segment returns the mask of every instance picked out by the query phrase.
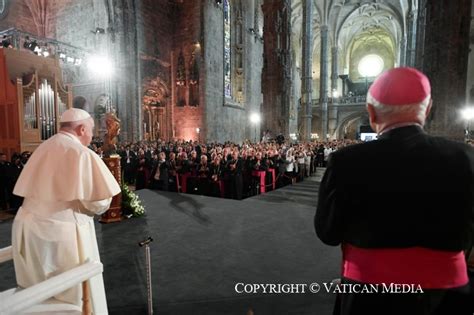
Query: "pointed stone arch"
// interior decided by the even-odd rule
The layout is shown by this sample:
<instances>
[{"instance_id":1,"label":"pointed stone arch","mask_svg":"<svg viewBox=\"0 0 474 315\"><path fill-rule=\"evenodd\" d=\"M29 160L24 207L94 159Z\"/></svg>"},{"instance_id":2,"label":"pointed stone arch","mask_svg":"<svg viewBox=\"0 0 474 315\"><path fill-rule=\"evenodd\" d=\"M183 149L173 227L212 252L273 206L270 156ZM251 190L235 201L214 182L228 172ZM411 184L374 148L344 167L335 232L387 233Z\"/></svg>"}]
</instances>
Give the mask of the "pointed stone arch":
<instances>
[{"instance_id":1,"label":"pointed stone arch","mask_svg":"<svg viewBox=\"0 0 474 315\"><path fill-rule=\"evenodd\" d=\"M149 78L144 80L142 87L143 94L141 98L142 99L143 121L144 138L148 140L167 139L170 135L170 131L172 127L171 120L171 101L170 97L171 95L169 86L163 79L159 77Z\"/></svg>"},{"instance_id":2,"label":"pointed stone arch","mask_svg":"<svg viewBox=\"0 0 474 315\"><path fill-rule=\"evenodd\" d=\"M358 120L368 120L368 115L366 111L364 110L358 110L360 111L351 112L344 115L343 116L343 112L340 112L341 117L340 118L337 125L336 130L336 138L340 138L339 139L343 138L346 133L346 129L351 125Z\"/></svg>"},{"instance_id":3,"label":"pointed stone arch","mask_svg":"<svg viewBox=\"0 0 474 315\"><path fill-rule=\"evenodd\" d=\"M143 86L143 93L142 100L143 106L149 106L166 107L170 100L170 90L167 83L161 78L157 77L157 78L148 79L144 81Z\"/></svg>"}]
</instances>

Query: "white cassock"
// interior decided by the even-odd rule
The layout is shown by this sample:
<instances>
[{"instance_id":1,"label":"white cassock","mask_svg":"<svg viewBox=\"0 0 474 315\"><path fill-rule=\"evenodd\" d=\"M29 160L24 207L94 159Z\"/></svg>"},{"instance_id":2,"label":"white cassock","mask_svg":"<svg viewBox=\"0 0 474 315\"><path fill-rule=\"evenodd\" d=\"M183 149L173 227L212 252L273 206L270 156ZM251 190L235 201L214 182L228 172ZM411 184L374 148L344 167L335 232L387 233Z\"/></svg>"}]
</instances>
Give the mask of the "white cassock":
<instances>
[{"instance_id":1,"label":"white cassock","mask_svg":"<svg viewBox=\"0 0 474 315\"><path fill-rule=\"evenodd\" d=\"M93 219L94 214L102 214L109 208L112 197L120 192L120 188L115 179L104 163L93 151L82 145L74 135L61 131L40 145L34 152L20 175L14 190L14 194L25 197L24 201L15 218L12 231L12 249L17 283L21 287L28 287L81 264L87 259L100 261ZM102 274L90 279L91 302L94 314L108 314ZM82 307L82 290L80 284L56 296L56 299Z\"/></svg>"}]
</instances>

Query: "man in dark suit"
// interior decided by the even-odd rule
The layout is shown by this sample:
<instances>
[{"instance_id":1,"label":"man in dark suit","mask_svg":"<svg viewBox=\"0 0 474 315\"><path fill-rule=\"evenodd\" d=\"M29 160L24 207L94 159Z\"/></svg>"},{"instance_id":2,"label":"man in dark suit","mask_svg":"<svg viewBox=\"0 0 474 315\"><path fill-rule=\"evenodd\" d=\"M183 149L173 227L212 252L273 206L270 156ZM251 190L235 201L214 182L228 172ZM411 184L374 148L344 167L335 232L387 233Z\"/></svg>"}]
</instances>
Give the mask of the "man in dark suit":
<instances>
[{"instance_id":1,"label":"man in dark suit","mask_svg":"<svg viewBox=\"0 0 474 315\"><path fill-rule=\"evenodd\" d=\"M243 162L239 155L239 152L236 148L232 154L231 160L227 162L227 168L229 172L230 194L232 199L241 200L243 197L243 179L242 175L243 169Z\"/></svg>"},{"instance_id":2,"label":"man in dark suit","mask_svg":"<svg viewBox=\"0 0 474 315\"><path fill-rule=\"evenodd\" d=\"M9 179L8 175L10 172L11 164L7 161L7 157L5 153L0 153L0 210L8 210L8 203L10 195L8 187L9 185Z\"/></svg>"},{"instance_id":3,"label":"man in dark suit","mask_svg":"<svg viewBox=\"0 0 474 315\"><path fill-rule=\"evenodd\" d=\"M278 133L280 134L276 137L276 142L280 145L281 145L285 142L285 138L282 133Z\"/></svg>"},{"instance_id":4,"label":"man in dark suit","mask_svg":"<svg viewBox=\"0 0 474 315\"><path fill-rule=\"evenodd\" d=\"M121 152L121 166L123 170L125 183L127 183L131 184L134 182L134 178L136 169L137 161L137 157L136 153L132 150L130 146L127 146L125 150Z\"/></svg>"},{"instance_id":5,"label":"man in dark suit","mask_svg":"<svg viewBox=\"0 0 474 315\"><path fill-rule=\"evenodd\" d=\"M396 68L383 73L370 87L367 98L367 108L371 125L378 134L378 140L341 149L331 154L320 188L315 223L316 233L323 242L333 246L342 245L343 257L341 283L360 288L368 284L378 285L379 294L343 293L338 295L334 314L414 314L418 315L431 314L472 314L469 297L469 281L464 252L472 246L474 221L474 149L464 144L428 135L422 129L432 105L429 80L423 73L411 68ZM383 287L392 283L396 285L405 284L414 285L414 290L404 294L396 293Z\"/></svg>"},{"instance_id":6,"label":"man in dark suit","mask_svg":"<svg viewBox=\"0 0 474 315\"><path fill-rule=\"evenodd\" d=\"M151 174L152 179L151 184L152 189L156 189L165 191L169 191L169 163L166 159L166 155L165 152L160 152L158 156L158 161L154 162L154 167Z\"/></svg>"}]
</instances>

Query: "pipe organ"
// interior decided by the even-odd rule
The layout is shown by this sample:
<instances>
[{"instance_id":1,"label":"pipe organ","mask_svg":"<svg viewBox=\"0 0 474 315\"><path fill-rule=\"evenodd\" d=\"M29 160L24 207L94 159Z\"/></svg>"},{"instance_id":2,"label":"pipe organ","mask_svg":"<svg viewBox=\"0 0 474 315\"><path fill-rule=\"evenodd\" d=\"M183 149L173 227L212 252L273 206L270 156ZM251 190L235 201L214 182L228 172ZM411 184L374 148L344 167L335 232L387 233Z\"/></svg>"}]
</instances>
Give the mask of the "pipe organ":
<instances>
[{"instance_id":1,"label":"pipe organ","mask_svg":"<svg viewBox=\"0 0 474 315\"><path fill-rule=\"evenodd\" d=\"M54 93L47 79L42 79L38 92L40 101L40 107L41 109L40 114L41 126L42 124L41 133L41 139L45 140L52 136L52 135L56 133L56 127L55 129L56 121L55 109L54 98Z\"/></svg>"},{"instance_id":2,"label":"pipe organ","mask_svg":"<svg viewBox=\"0 0 474 315\"><path fill-rule=\"evenodd\" d=\"M10 49L0 49L0 89L4 89L6 95L0 95L0 143L0 150L10 156L15 152L32 151L41 143L57 133L61 114L72 105L72 97L71 88L64 87L61 82L61 71L58 61L54 59L41 57L27 52Z\"/></svg>"},{"instance_id":3,"label":"pipe organ","mask_svg":"<svg viewBox=\"0 0 474 315\"><path fill-rule=\"evenodd\" d=\"M57 133L59 117L67 108L67 98L68 100L67 90L65 90L56 82L52 85L49 79L43 78L39 80L36 73L31 82L23 85L25 83L18 83L18 88L23 90L23 94L19 101L23 100L23 126L24 130L29 130L38 129L41 140L45 140Z\"/></svg>"}]
</instances>

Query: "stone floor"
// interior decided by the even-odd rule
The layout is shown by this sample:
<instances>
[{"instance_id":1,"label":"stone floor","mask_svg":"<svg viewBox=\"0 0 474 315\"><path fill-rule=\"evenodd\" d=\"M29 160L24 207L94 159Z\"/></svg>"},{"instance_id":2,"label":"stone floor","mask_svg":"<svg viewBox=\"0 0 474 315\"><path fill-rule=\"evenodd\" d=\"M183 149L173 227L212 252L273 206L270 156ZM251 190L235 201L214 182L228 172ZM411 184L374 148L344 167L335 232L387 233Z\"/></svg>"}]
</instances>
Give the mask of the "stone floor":
<instances>
[{"instance_id":1,"label":"stone floor","mask_svg":"<svg viewBox=\"0 0 474 315\"><path fill-rule=\"evenodd\" d=\"M255 315L331 314L335 296L325 293L311 294L306 288L306 294L239 294L234 290L237 283L254 284L305 284L329 282L339 276L340 249L323 245L316 237L313 226L313 219L316 207L317 193L321 174L308 180L261 195L241 201L145 190L138 192L147 209L146 216L108 225L96 224L97 237L104 269L104 278L110 314L145 314L147 305L144 249L136 244L149 235L155 239L151 246L153 294L154 309L156 314L247 314L251 309ZM0 264L0 291L15 285L12 263ZM0 248L10 244L11 220L0 224Z\"/></svg>"}]
</instances>

